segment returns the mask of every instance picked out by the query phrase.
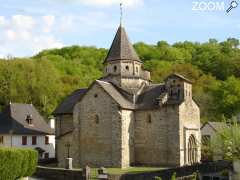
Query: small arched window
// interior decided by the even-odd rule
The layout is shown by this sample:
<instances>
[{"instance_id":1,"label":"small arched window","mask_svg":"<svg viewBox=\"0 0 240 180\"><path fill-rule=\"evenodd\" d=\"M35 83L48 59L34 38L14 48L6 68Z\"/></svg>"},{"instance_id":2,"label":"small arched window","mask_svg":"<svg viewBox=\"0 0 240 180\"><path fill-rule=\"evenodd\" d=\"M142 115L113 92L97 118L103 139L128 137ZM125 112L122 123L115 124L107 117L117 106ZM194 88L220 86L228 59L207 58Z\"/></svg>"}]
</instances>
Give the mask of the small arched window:
<instances>
[{"instance_id":1,"label":"small arched window","mask_svg":"<svg viewBox=\"0 0 240 180\"><path fill-rule=\"evenodd\" d=\"M117 66L115 64L114 68L114 72L118 71L117 70Z\"/></svg>"},{"instance_id":2,"label":"small arched window","mask_svg":"<svg viewBox=\"0 0 240 180\"><path fill-rule=\"evenodd\" d=\"M125 69L129 71L129 66L124 67L127 68Z\"/></svg>"},{"instance_id":3,"label":"small arched window","mask_svg":"<svg viewBox=\"0 0 240 180\"><path fill-rule=\"evenodd\" d=\"M138 67L136 67L136 71L138 74Z\"/></svg>"},{"instance_id":4,"label":"small arched window","mask_svg":"<svg viewBox=\"0 0 240 180\"><path fill-rule=\"evenodd\" d=\"M99 124L99 116L97 115L95 115L95 123L98 124Z\"/></svg>"},{"instance_id":5,"label":"small arched window","mask_svg":"<svg viewBox=\"0 0 240 180\"><path fill-rule=\"evenodd\" d=\"M147 119L147 121L150 125L152 123L152 119L151 114L148 114Z\"/></svg>"}]
</instances>

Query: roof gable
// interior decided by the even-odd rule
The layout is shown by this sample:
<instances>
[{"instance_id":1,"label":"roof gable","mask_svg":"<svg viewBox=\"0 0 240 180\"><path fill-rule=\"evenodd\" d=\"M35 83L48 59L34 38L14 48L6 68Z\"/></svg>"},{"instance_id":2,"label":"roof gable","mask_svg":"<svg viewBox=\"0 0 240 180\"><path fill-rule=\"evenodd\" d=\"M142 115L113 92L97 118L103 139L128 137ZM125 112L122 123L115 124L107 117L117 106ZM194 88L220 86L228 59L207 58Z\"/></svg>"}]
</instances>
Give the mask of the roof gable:
<instances>
[{"instance_id":1,"label":"roof gable","mask_svg":"<svg viewBox=\"0 0 240 180\"><path fill-rule=\"evenodd\" d=\"M8 105L5 110L0 116L0 133L10 133L10 131L15 134L54 134L54 132L39 113L35 108L34 106L30 104L26 104L12 103L12 104ZM31 114L33 121L33 125L29 125L26 121L26 117Z\"/></svg>"}]
</instances>

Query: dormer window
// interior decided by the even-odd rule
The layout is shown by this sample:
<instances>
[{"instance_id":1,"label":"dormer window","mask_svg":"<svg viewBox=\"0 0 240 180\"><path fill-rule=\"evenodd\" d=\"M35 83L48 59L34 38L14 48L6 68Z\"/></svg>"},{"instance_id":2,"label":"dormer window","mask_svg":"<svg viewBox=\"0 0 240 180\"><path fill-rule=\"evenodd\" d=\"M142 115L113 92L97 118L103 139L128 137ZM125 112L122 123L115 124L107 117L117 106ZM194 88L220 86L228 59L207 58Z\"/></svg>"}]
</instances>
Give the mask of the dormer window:
<instances>
[{"instance_id":1,"label":"dormer window","mask_svg":"<svg viewBox=\"0 0 240 180\"><path fill-rule=\"evenodd\" d=\"M29 125L33 125L33 121L32 116L31 114L27 115L26 120L26 121L28 124Z\"/></svg>"}]
</instances>

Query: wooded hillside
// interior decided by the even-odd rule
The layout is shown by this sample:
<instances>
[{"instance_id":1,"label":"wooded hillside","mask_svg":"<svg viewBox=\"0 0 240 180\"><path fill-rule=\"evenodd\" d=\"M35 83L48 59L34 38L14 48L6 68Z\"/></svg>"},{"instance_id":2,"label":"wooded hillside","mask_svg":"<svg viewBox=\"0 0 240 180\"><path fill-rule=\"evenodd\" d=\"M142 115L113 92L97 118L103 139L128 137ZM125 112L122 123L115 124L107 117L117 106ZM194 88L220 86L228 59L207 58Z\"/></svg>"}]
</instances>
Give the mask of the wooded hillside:
<instances>
[{"instance_id":1,"label":"wooded hillside","mask_svg":"<svg viewBox=\"0 0 240 180\"><path fill-rule=\"evenodd\" d=\"M237 115L240 111L240 58L239 39L230 38L223 42L212 39L205 43L180 42L170 45L166 41L161 41L154 45L149 45L141 42L134 45L137 52L144 63L144 67L152 73L152 80L156 83L161 81L172 72L180 73L190 79L194 82L194 98L200 106L202 115L202 121L213 120L221 120L225 117L229 118ZM11 58L7 60L0 60L0 109L10 102L33 103L44 115L49 116L54 109L62 100L66 95L79 88L88 86L96 79L102 76L103 62L107 52L107 49L100 49L93 47L87 47L73 46L60 49L46 50L31 58Z\"/></svg>"}]
</instances>

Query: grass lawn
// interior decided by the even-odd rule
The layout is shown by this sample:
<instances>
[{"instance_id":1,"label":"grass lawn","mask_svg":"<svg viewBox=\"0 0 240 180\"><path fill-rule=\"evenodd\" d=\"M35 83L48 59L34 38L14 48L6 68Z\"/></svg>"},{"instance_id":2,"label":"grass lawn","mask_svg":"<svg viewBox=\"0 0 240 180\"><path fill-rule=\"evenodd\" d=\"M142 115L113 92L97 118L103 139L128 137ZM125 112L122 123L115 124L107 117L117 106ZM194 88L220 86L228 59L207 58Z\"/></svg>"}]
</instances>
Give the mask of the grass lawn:
<instances>
[{"instance_id":1,"label":"grass lawn","mask_svg":"<svg viewBox=\"0 0 240 180\"><path fill-rule=\"evenodd\" d=\"M106 168L108 174L128 174L132 173L130 174L145 172L157 171L158 170L166 169L167 168L155 167L130 167L128 168L123 168L125 169L117 168ZM95 168L91 168L91 176L92 178L96 178L98 174L97 170L99 169Z\"/></svg>"}]
</instances>

